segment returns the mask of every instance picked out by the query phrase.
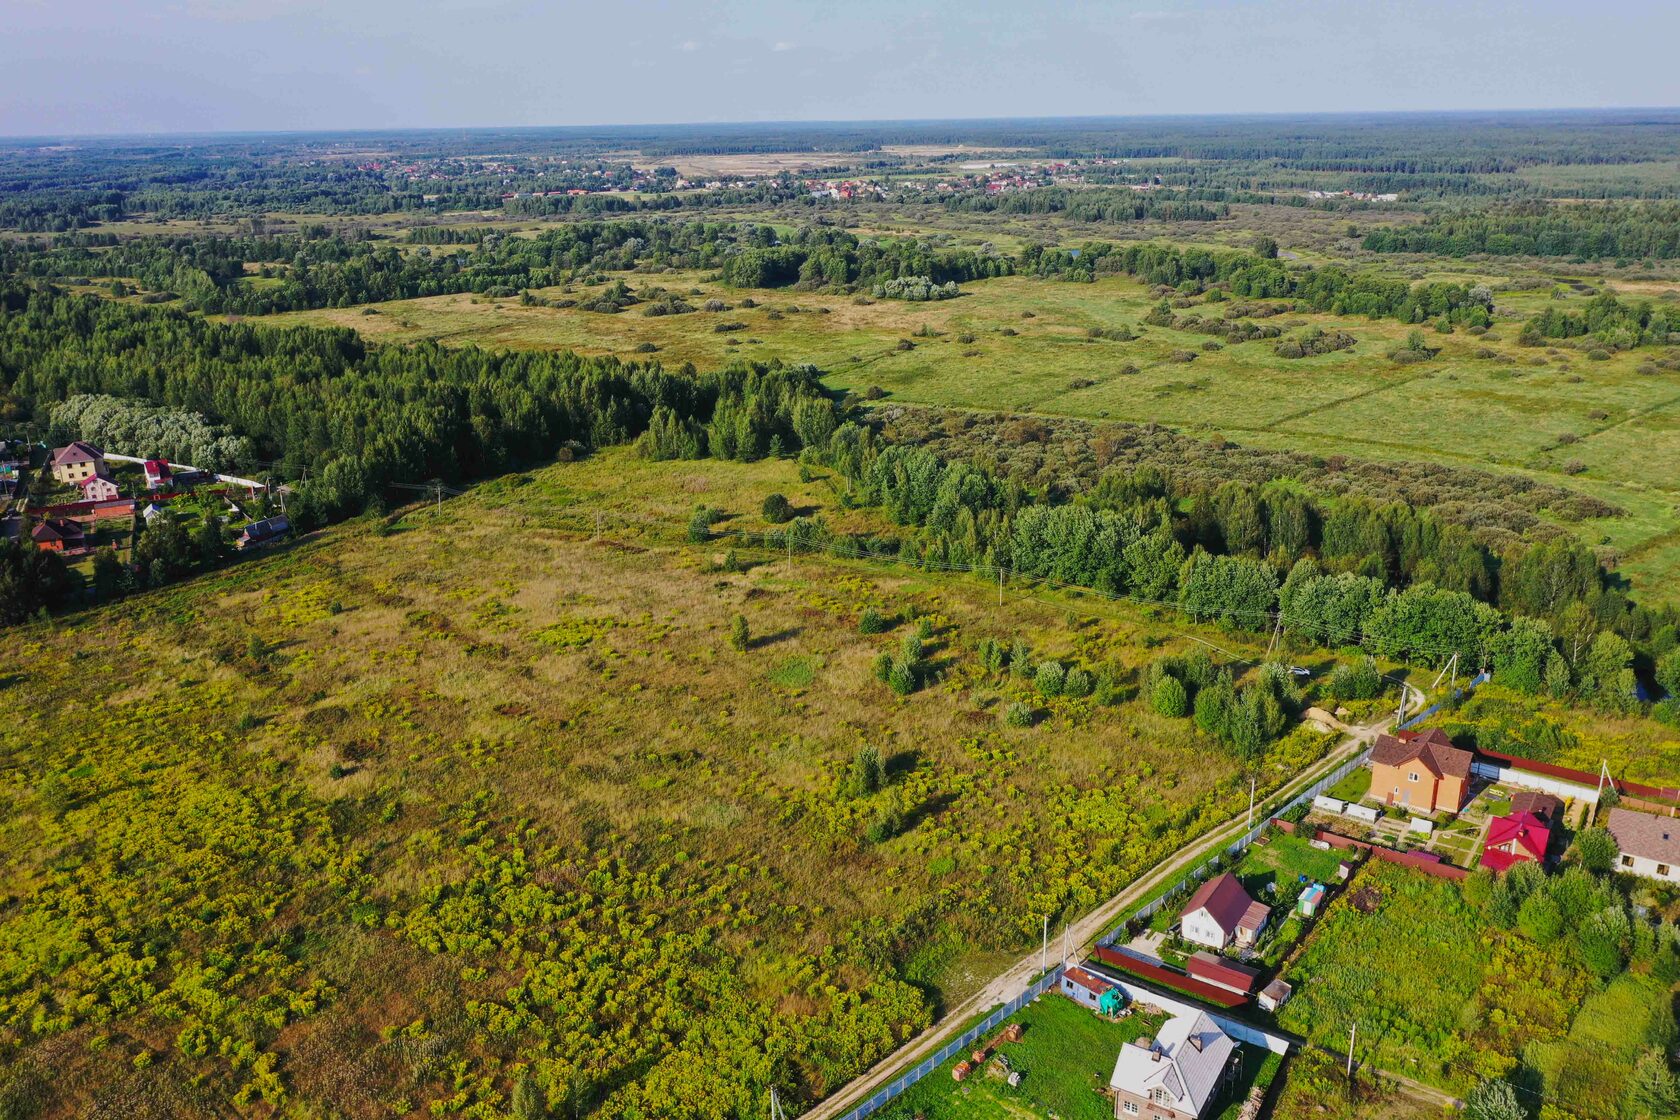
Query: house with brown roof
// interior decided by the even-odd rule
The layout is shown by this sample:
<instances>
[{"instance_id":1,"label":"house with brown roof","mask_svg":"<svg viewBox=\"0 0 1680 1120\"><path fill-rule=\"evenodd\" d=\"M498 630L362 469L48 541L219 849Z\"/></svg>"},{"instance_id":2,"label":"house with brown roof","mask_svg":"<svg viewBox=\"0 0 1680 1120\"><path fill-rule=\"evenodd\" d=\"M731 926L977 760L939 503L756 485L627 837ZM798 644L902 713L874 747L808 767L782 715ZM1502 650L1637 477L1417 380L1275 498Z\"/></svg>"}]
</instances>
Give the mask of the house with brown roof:
<instances>
[{"instance_id":1,"label":"house with brown roof","mask_svg":"<svg viewBox=\"0 0 1680 1120\"><path fill-rule=\"evenodd\" d=\"M1514 815L1526 813L1532 815L1549 829L1561 820L1564 806L1562 799L1553 794L1531 790L1520 790L1513 793L1510 800L1510 814Z\"/></svg>"},{"instance_id":2,"label":"house with brown roof","mask_svg":"<svg viewBox=\"0 0 1680 1120\"><path fill-rule=\"evenodd\" d=\"M1270 911L1266 905L1251 898L1238 879L1230 873L1223 873L1204 882L1187 902L1180 921L1181 934L1186 940L1220 951L1234 943L1245 946L1253 943L1266 925Z\"/></svg>"},{"instance_id":3,"label":"house with brown roof","mask_svg":"<svg viewBox=\"0 0 1680 1120\"><path fill-rule=\"evenodd\" d=\"M1123 1044L1110 1080L1118 1120L1152 1117L1167 1120L1200 1120L1214 1114L1223 1093L1233 1084L1238 1072L1236 1043L1207 1014L1179 1015L1162 1026L1156 1038Z\"/></svg>"},{"instance_id":4,"label":"house with brown roof","mask_svg":"<svg viewBox=\"0 0 1680 1120\"><path fill-rule=\"evenodd\" d=\"M1372 774L1370 795L1390 805L1397 805L1416 812L1458 812L1463 806L1469 793L1472 753L1454 745L1444 731L1433 728L1420 733L1401 731L1398 736L1380 735L1369 757Z\"/></svg>"},{"instance_id":5,"label":"house with brown roof","mask_svg":"<svg viewBox=\"0 0 1680 1120\"><path fill-rule=\"evenodd\" d=\"M31 531L31 538L36 547L49 551L68 552L80 551L84 546L86 536L80 523L64 518L48 518L35 525Z\"/></svg>"},{"instance_id":6,"label":"house with brown roof","mask_svg":"<svg viewBox=\"0 0 1680 1120\"><path fill-rule=\"evenodd\" d=\"M1617 842L1620 852L1616 866L1622 872L1667 882L1680 881L1680 820L1633 811L1618 806L1610 810L1606 826Z\"/></svg>"},{"instance_id":7,"label":"house with brown roof","mask_svg":"<svg viewBox=\"0 0 1680 1120\"><path fill-rule=\"evenodd\" d=\"M103 451L82 441L74 441L69 444L54 450L50 460L52 477L60 483L79 484L91 477L102 476L107 473Z\"/></svg>"}]
</instances>

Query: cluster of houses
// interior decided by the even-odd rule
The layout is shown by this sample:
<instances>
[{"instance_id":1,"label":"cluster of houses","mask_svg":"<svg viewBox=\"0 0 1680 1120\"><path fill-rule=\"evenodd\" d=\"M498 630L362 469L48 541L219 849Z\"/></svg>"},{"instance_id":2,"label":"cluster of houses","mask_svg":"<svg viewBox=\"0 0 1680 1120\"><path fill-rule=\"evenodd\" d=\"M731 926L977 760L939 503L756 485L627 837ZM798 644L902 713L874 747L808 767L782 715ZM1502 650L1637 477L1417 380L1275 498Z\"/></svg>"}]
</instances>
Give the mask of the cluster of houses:
<instances>
[{"instance_id":1,"label":"cluster of houses","mask_svg":"<svg viewBox=\"0 0 1680 1120\"><path fill-rule=\"evenodd\" d=\"M1478 765L1472 752L1454 745L1439 728L1380 737L1371 754L1371 795L1386 804L1423 812L1459 813L1471 798L1471 779ZM1513 793L1507 812L1490 820L1482 844L1480 865L1501 872L1522 861L1545 862L1563 819L1564 801L1547 788L1523 788ZM1602 820L1619 847L1618 871L1664 882L1680 882L1680 822L1673 816L1617 805ZM1499 771L1503 784L1514 785L1527 781L1537 786L1572 787L1505 767ZM1594 790L1585 786L1582 796L1596 796ZM1589 774L1571 775L1591 782ZM1661 806L1650 804L1642 808L1660 810Z\"/></svg>"},{"instance_id":2,"label":"cluster of houses","mask_svg":"<svg viewBox=\"0 0 1680 1120\"><path fill-rule=\"evenodd\" d=\"M137 499L124 496L108 465L106 453L85 441L75 441L52 450L47 466L55 483L78 488L81 500L44 507L40 518L29 531L34 546L73 557L88 552L90 530L102 521L115 520L129 524L138 511L147 523L163 512L160 503L179 488L190 488L215 477L197 469L176 469L167 459L155 458L141 462L144 492L152 500L141 510ZM288 536L291 527L284 515L252 522L243 528L234 543L240 549L263 547ZM11 463L14 472L28 472L28 460Z\"/></svg>"}]
</instances>

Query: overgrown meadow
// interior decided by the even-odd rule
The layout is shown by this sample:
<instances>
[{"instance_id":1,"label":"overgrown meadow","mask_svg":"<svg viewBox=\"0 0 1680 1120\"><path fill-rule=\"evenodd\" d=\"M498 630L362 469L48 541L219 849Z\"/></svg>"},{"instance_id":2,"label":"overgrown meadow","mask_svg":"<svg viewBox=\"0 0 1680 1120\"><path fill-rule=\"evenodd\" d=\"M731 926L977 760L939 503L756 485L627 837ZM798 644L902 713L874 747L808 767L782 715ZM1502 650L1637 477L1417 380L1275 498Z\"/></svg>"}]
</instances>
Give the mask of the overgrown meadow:
<instances>
[{"instance_id":1,"label":"overgrown meadow","mask_svg":"<svg viewBox=\"0 0 1680 1120\"><path fill-rule=\"evenodd\" d=\"M799 510L824 508L832 494L786 462L653 464L609 454L491 483L441 509L354 521L263 559L114 605L8 631L0 643L9 725L0 775L0 1099L12 1115L217 1115L236 1105L258 1114L495 1115L540 1104L563 1115L727 1117L758 1110L773 1084L790 1100L819 1098L893 1048L1055 918L1086 908L1247 801L1246 780L1217 743L1129 698L1141 665L1180 642L1169 625L1084 601L1012 597L1002 609L985 583L686 543L681 526L698 502L723 511L716 529L759 528L763 495L777 489ZM1108 699L1039 696L1030 681L985 669L974 650L988 636L1115 681ZM925 631L926 684L902 699L873 676L871 662L912 630ZM1275 785L1326 749L1329 737L1297 733L1271 748L1260 778ZM1031 727L1004 721L1011 704L1031 708ZM874 755L879 773L860 782L859 761ZM886 632L859 631L873 607Z\"/></svg>"}]
</instances>

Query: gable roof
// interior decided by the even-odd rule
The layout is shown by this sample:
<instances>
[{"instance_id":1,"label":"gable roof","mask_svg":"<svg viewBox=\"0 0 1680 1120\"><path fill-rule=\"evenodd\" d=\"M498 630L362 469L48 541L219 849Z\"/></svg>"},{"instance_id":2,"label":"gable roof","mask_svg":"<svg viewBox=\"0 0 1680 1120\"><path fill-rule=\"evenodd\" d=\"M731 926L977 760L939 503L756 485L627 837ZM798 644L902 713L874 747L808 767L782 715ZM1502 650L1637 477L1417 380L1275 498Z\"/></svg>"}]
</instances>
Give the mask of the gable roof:
<instances>
[{"instance_id":1,"label":"gable roof","mask_svg":"<svg viewBox=\"0 0 1680 1120\"><path fill-rule=\"evenodd\" d=\"M1642 813L1616 806L1610 810L1607 826L1623 853L1664 863L1680 864L1680 820Z\"/></svg>"},{"instance_id":2,"label":"gable roof","mask_svg":"<svg viewBox=\"0 0 1680 1120\"><path fill-rule=\"evenodd\" d=\"M80 440L54 450L50 465L60 465L96 461L103 458L103 452Z\"/></svg>"},{"instance_id":3,"label":"gable roof","mask_svg":"<svg viewBox=\"0 0 1680 1120\"><path fill-rule=\"evenodd\" d=\"M1223 930L1228 932L1237 929L1249 915L1254 902L1235 876L1227 871L1204 882L1191 897L1182 912L1187 915L1205 908L1213 921Z\"/></svg>"},{"instance_id":4,"label":"gable roof","mask_svg":"<svg viewBox=\"0 0 1680 1120\"><path fill-rule=\"evenodd\" d=\"M1445 732L1436 727L1421 733L1401 732L1399 736L1380 735L1374 745L1370 758L1372 764L1399 767L1415 762L1422 764L1435 778L1452 777L1468 779L1473 755L1468 751L1454 746Z\"/></svg>"},{"instance_id":5,"label":"gable roof","mask_svg":"<svg viewBox=\"0 0 1680 1120\"><path fill-rule=\"evenodd\" d=\"M284 516L275 516L262 520L253 522L245 527L242 533L244 539L255 541L264 540L281 535L289 531L289 520Z\"/></svg>"},{"instance_id":6,"label":"gable roof","mask_svg":"<svg viewBox=\"0 0 1680 1120\"><path fill-rule=\"evenodd\" d=\"M1549 830L1544 822L1533 814L1524 812L1497 818L1491 822L1484 847L1493 848L1515 841L1519 849L1538 861L1544 857L1549 841Z\"/></svg>"},{"instance_id":7,"label":"gable roof","mask_svg":"<svg viewBox=\"0 0 1680 1120\"><path fill-rule=\"evenodd\" d=\"M65 518L49 518L34 526L31 533L32 540L39 542L44 541L61 541L80 540L84 538L84 531L79 523Z\"/></svg>"},{"instance_id":8,"label":"gable roof","mask_svg":"<svg viewBox=\"0 0 1680 1120\"><path fill-rule=\"evenodd\" d=\"M1147 1098L1157 1086L1167 1091L1173 1108L1200 1116L1216 1092L1236 1045L1207 1014L1198 1011L1193 1015L1179 1015L1165 1024L1152 1044L1128 1043L1122 1046L1111 1079L1111 1086Z\"/></svg>"}]
</instances>

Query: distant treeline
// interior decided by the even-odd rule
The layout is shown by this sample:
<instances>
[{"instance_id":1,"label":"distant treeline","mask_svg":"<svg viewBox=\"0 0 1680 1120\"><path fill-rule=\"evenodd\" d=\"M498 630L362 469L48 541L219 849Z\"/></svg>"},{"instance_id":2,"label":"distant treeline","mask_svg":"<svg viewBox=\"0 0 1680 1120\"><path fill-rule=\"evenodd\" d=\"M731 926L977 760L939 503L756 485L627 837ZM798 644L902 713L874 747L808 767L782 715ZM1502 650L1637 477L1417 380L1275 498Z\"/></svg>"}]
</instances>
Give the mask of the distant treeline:
<instances>
[{"instance_id":1,"label":"distant treeline","mask_svg":"<svg viewBox=\"0 0 1680 1120\"><path fill-rule=\"evenodd\" d=\"M969 191L947 198L943 205L950 211L1016 214L1060 214L1077 220L1116 222L1152 220L1165 221L1215 221L1229 216L1229 206L1125 189L1050 187L1008 192Z\"/></svg>"},{"instance_id":2,"label":"distant treeline","mask_svg":"<svg viewBox=\"0 0 1680 1120\"><path fill-rule=\"evenodd\" d=\"M1415 253L1461 257L1476 254L1564 257L1586 260L1606 259L1680 258L1680 203L1603 204L1559 204L1533 200L1471 212L1443 212L1430 215L1422 224L1401 228L1386 227L1370 231L1362 241L1366 250L1387 253Z\"/></svg>"},{"instance_id":3,"label":"distant treeline","mask_svg":"<svg viewBox=\"0 0 1680 1120\"><path fill-rule=\"evenodd\" d=\"M0 272L40 278L120 278L155 292L171 292L192 309L214 313L262 314L466 292L503 296L568 282L586 273L639 268L717 269L726 283L742 287L802 286L850 289L908 277L926 277L939 284L1007 274L1014 269L1009 257L973 249L948 249L923 240L862 238L834 227L806 226L783 240L771 226L748 223L628 221L566 223L526 238L480 229L422 227L413 233L421 248L409 251L362 234L335 234L322 229L274 237L164 237L121 240L97 232L0 244Z\"/></svg>"},{"instance_id":4,"label":"distant treeline","mask_svg":"<svg viewBox=\"0 0 1680 1120\"><path fill-rule=\"evenodd\" d=\"M1093 242L1073 251L1032 246L1023 253L1020 271L1086 282L1104 274L1125 274L1153 284L1199 292L1216 284L1235 296L1257 299L1289 299L1308 309L1340 315L1360 315L1418 323L1445 318L1453 322L1487 326L1493 303L1491 291L1484 287L1443 282L1412 283L1330 265L1315 267L1295 266L1258 254L1175 247L1150 243L1117 244Z\"/></svg>"}]
</instances>

